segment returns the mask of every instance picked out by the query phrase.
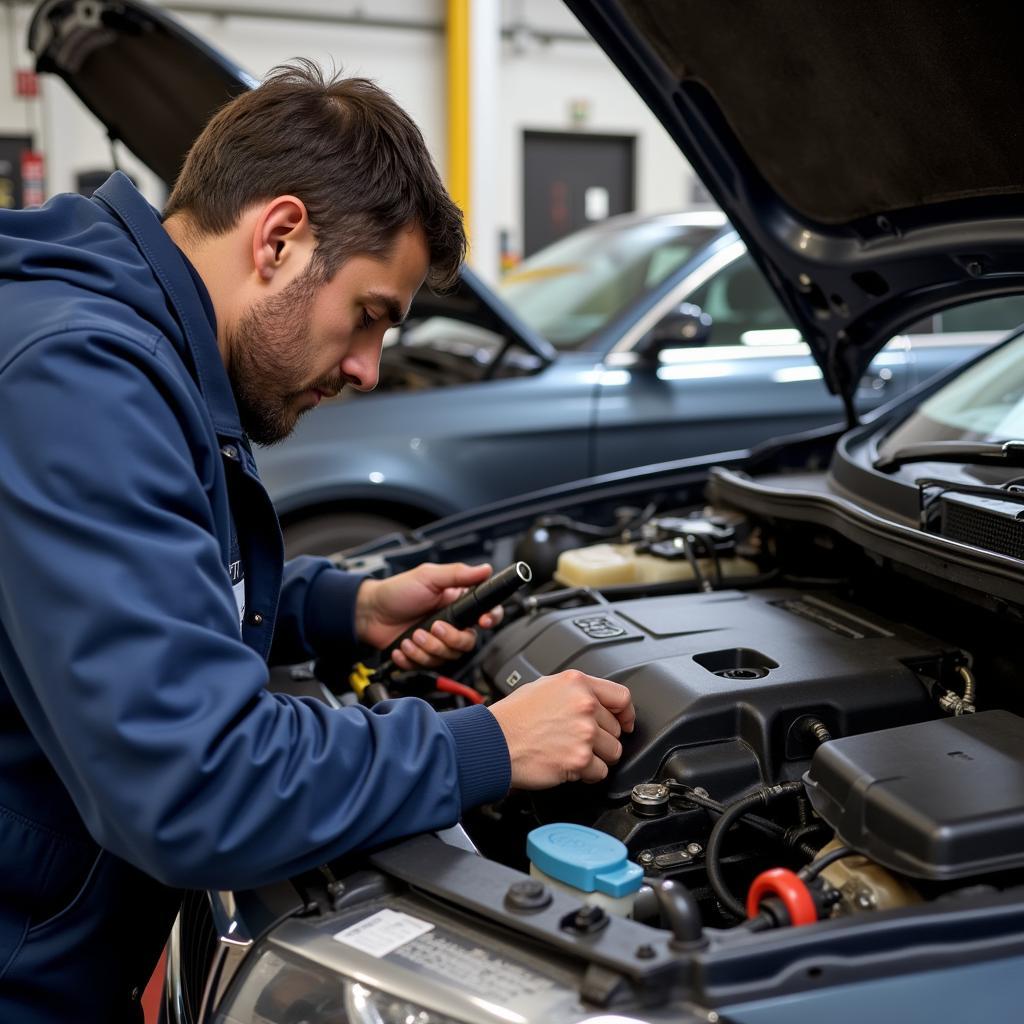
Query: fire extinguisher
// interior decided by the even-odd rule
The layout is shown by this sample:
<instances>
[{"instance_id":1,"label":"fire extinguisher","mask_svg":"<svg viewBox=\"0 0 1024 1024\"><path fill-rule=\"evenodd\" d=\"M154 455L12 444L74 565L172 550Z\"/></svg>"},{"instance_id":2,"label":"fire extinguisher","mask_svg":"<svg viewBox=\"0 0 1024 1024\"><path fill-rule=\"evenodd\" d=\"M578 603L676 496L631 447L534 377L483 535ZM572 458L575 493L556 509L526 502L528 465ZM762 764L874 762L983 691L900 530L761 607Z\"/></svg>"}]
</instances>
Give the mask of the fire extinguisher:
<instances>
[{"instance_id":1,"label":"fire extinguisher","mask_svg":"<svg viewBox=\"0 0 1024 1024\"><path fill-rule=\"evenodd\" d=\"M22 201L23 207L40 206L45 202L44 176L44 157L40 152L32 150L24 150L21 154Z\"/></svg>"}]
</instances>

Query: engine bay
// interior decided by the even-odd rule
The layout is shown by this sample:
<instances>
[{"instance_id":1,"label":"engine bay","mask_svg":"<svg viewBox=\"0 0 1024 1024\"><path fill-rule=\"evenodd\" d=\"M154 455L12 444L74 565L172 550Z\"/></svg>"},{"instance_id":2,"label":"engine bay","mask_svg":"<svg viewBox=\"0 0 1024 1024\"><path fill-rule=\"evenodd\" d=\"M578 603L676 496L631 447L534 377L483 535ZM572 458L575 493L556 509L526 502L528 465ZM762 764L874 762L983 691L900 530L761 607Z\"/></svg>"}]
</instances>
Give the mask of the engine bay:
<instances>
[{"instance_id":1,"label":"engine bay","mask_svg":"<svg viewBox=\"0 0 1024 1024\"><path fill-rule=\"evenodd\" d=\"M638 718L603 782L508 793L501 801L465 812L459 827L355 855L290 880L287 896L259 894L249 919L278 920L238 975L226 1021L372 1019L588 1022L597 1008L635 1022L776 1021L800 1018L859 1019L872 998L891 1008L890 984L898 975L900 1000L955 1013L914 1019L971 1019L984 987L1011 1001L1024 943L1024 722L1017 654L1024 595L1005 577L951 567L932 537L915 546L906 527L872 526L821 512L828 495L812 451L802 450L790 493L776 464L768 498L747 463L716 489L716 472L664 474L533 500L494 516L476 515L346 555L346 567L384 577L426 561L488 561L495 574L453 602L468 623L499 601L505 616L464 658L438 671L400 671L388 661L351 667L320 662L292 669L292 687L342 706L417 695L440 711L499 700L540 677L574 670L627 686ZM214 1000L232 975L214 970L203 984ZM367 952L367 933L388 951Z\"/></svg>"},{"instance_id":2,"label":"engine bay","mask_svg":"<svg viewBox=\"0 0 1024 1024\"><path fill-rule=\"evenodd\" d=\"M623 756L600 785L569 784L542 793L511 793L502 803L469 814L464 824L481 853L510 867L528 871L527 847L532 830L558 823L579 825L619 839L646 882L629 915L656 926L671 927L664 909L649 893L667 881L686 890L704 929L761 931L904 908L966 892L1001 891L1024 882L1024 758L1024 745L1012 742L1021 725L1007 631L980 594L953 597L934 581L886 562L830 530L761 517L732 505L657 508L653 503L643 508L624 505L591 520L549 514L489 545L488 555L527 559L534 569L533 587L508 601L504 621L442 684L428 672L395 676L388 696L414 692L442 707L497 699L538 677L572 669L627 685L637 711L637 728L623 739ZM779 870L787 873L781 889L769 879Z\"/></svg>"}]
</instances>

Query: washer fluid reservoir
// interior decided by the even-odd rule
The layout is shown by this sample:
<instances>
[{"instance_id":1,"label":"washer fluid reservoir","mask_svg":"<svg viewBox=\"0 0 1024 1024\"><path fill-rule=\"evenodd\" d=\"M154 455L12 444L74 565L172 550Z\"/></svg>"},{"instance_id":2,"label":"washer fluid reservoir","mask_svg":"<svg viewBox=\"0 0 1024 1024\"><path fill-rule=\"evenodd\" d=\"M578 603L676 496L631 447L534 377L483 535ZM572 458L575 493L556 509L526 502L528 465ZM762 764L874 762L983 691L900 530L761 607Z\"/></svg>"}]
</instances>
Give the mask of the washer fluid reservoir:
<instances>
[{"instance_id":1,"label":"washer fluid reservoir","mask_svg":"<svg viewBox=\"0 0 1024 1024\"><path fill-rule=\"evenodd\" d=\"M640 866L628 860L626 846L610 835L592 828L570 823L553 823L534 829L527 836L527 853L531 863L531 875L548 885L620 916L631 916L635 897L642 884L643 874Z\"/></svg>"}]
</instances>

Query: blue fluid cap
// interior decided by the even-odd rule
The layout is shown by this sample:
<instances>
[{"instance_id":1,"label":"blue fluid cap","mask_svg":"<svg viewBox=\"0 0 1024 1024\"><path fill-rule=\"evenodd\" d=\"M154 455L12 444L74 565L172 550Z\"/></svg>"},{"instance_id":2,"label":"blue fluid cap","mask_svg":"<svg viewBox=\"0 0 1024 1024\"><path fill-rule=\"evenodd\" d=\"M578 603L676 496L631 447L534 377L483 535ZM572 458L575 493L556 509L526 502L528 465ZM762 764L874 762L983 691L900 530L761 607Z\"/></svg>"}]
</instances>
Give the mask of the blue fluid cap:
<instances>
[{"instance_id":1,"label":"blue fluid cap","mask_svg":"<svg viewBox=\"0 0 1024 1024\"><path fill-rule=\"evenodd\" d=\"M553 823L532 830L527 836L527 851L529 859L541 871L557 880L586 892L597 891L613 897L622 897L636 892L642 885L643 873L641 867L627 859L627 848L622 842L601 831L572 823Z\"/></svg>"}]
</instances>

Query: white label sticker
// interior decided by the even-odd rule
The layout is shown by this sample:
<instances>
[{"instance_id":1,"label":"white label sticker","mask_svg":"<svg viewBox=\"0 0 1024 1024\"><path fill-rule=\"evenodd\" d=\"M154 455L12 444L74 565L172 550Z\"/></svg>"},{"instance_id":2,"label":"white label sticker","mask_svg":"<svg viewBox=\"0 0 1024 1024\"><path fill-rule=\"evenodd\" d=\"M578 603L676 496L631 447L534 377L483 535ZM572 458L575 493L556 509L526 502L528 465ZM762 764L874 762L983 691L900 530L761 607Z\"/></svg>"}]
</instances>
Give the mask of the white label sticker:
<instances>
[{"instance_id":1,"label":"white label sticker","mask_svg":"<svg viewBox=\"0 0 1024 1024\"><path fill-rule=\"evenodd\" d=\"M385 909L333 935L334 940L352 947L379 958L387 955L403 945L433 929L434 925L406 914L388 909Z\"/></svg>"}]
</instances>

